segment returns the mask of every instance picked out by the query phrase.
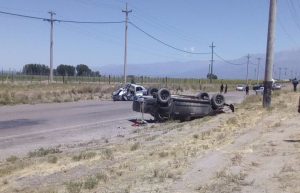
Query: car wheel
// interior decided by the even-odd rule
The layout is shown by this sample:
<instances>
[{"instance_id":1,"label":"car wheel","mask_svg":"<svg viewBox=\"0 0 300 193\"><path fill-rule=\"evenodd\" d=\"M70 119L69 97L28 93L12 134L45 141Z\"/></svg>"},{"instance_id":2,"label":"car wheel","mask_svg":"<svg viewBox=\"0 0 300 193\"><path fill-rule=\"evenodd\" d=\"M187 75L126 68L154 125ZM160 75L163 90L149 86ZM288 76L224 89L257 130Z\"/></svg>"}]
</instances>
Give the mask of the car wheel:
<instances>
[{"instance_id":1,"label":"car wheel","mask_svg":"<svg viewBox=\"0 0 300 193\"><path fill-rule=\"evenodd\" d=\"M153 88L149 89L149 95L153 96L157 94L158 93L158 89L156 88Z\"/></svg>"},{"instance_id":2,"label":"car wheel","mask_svg":"<svg viewBox=\"0 0 300 193\"><path fill-rule=\"evenodd\" d=\"M201 92L197 94L196 97L203 100L209 100L209 94L205 92Z\"/></svg>"},{"instance_id":3,"label":"car wheel","mask_svg":"<svg viewBox=\"0 0 300 193\"><path fill-rule=\"evenodd\" d=\"M214 94L211 100L212 105L213 109L217 109L224 106L225 102L225 98L224 96L220 94L216 94L215 96Z\"/></svg>"},{"instance_id":4,"label":"car wheel","mask_svg":"<svg viewBox=\"0 0 300 193\"><path fill-rule=\"evenodd\" d=\"M170 91L167 89L163 88L159 90L158 93L157 92L159 102L164 103L168 103L169 99L170 101L171 96Z\"/></svg>"}]
</instances>

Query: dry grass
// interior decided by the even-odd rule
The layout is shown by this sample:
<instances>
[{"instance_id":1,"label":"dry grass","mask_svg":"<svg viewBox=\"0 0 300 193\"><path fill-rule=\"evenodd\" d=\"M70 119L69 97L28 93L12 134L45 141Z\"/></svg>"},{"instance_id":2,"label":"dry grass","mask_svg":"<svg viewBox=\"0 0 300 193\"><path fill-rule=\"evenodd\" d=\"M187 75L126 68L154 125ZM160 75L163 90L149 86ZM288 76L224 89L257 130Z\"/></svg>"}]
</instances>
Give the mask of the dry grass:
<instances>
[{"instance_id":1,"label":"dry grass","mask_svg":"<svg viewBox=\"0 0 300 193\"><path fill-rule=\"evenodd\" d=\"M10 162L15 163L19 158L16 156L13 155L9 157L5 160L8 162Z\"/></svg>"},{"instance_id":2,"label":"dry grass","mask_svg":"<svg viewBox=\"0 0 300 193\"><path fill-rule=\"evenodd\" d=\"M240 165L242 161L242 155L240 153L236 153L231 159L233 165Z\"/></svg>"},{"instance_id":3,"label":"dry grass","mask_svg":"<svg viewBox=\"0 0 300 193\"><path fill-rule=\"evenodd\" d=\"M58 149L60 148L39 148L39 149L29 152L28 155L30 157L43 157L49 154L54 154L63 152Z\"/></svg>"},{"instance_id":4,"label":"dry grass","mask_svg":"<svg viewBox=\"0 0 300 193\"><path fill-rule=\"evenodd\" d=\"M243 172L233 173L228 170L224 169L223 171L217 172L214 181L213 181L209 184L203 186L199 186L196 190L201 193L217 193L222 192L224 193L241 192L241 187L244 186L249 186L253 185L254 181L255 180L249 181L247 181L246 178L247 175Z\"/></svg>"},{"instance_id":5,"label":"dry grass","mask_svg":"<svg viewBox=\"0 0 300 193\"><path fill-rule=\"evenodd\" d=\"M58 103L65 102L69 102L81 100L102 99L110 99L112 92L116 89L116 85L109 85L93 83L85 84L57 84L59 83L47 84L46 83L36 84L17 83L15 84L0 84L0 105L28 104L45 103L49 103L53 102Z\"/></svg>"},{"instance_id":6,"label":"dry grass","mask_svg":"<svg viewBox=\"0 0 300 193\"><path fill-rule=\"evenodd\" d=\"M131 151L134 151L140 148L141 144L138 142L137 142L133 144L130 148Z\"/></svg>"},{"instance_id":7,"label":"dry grass","mask_svg":"<svg viewBox=\"0 0 300 193\"><path fill-rule=\"evenodd\" d=\"M88 152L84 151L84 152L79 153L81 154L75 155L73 156L72 159L74 161L86 160L94 158L97 154L94 152Z\"/></svg>"},{"instance_id":8,"label":"dry grass","mask_svg":"<svg viewBox=\"0 0 300 193\"><path fill-rule=\"evenodd\" d=\"M58 160L58 158L56 156L52 155L50 155L50 157L49 155L47 159L48 163L51 163L56 164Z\"/></svg>"}]
</instances>

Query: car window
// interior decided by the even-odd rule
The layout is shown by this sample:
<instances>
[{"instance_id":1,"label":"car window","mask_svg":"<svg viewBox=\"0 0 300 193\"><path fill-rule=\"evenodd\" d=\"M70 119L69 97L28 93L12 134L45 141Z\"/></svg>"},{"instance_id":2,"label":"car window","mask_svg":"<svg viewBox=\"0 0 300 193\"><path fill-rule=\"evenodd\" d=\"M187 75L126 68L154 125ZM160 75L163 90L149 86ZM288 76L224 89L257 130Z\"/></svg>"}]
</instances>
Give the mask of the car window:
<instances>
[{"instance_id":1,"label":"car window","mask_svg":"<svg viewBox=\"0 0 300 193\"><path fill-rule=\"evenodd\" d=\"M142 87L136 87L136 91L142 91L143 90Z\"/></svg>"}]
</instances>

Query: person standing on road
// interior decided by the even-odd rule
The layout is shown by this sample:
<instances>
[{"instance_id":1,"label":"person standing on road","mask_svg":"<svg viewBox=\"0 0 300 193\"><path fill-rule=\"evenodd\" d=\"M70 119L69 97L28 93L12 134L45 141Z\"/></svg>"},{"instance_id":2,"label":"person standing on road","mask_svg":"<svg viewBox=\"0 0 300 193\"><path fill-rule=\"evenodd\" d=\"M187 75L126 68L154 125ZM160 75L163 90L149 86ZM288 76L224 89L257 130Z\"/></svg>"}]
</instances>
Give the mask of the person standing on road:
<instances>
[{"instance_id":1,"label":"person standing on road","mask_svg":"<svg viewBox=\"0 0 300 193\"><path fill-rule=\"evenodd\" d=\"M223 82L220 87L220 93L224 93L223 92L224 87Z\"/></svg>"},{"instance_id":2,"label":"person standing on road","mask_svg":"<svg viewBox=\"0 0 300 193\"><path fill-rule=\"evenodd\" d=\"M227 92L227 90L228 88L226 83L224 93L225 95Z\"/></svg>"},{"instance_id":3,"label":"person standing on road","mask_svg":"<svg viewBox=\"0 0 300 193\"><path fill-rule=\"evenodd\" d=\"M292 81L292 83L294 88L294 92L298 91L297 90L297 86L299 82L295 77Z\"/></svg>"},{"instance_id":4,"label":"person standing on road","mask_svg":"<svg viewBox=\"0 0 300 193\"><path fill-rule=\"evenodd\" d=\"M245 90L246 91L246 95L249 95L249 86L247 84Z\"/></svg>"}]
</instances>

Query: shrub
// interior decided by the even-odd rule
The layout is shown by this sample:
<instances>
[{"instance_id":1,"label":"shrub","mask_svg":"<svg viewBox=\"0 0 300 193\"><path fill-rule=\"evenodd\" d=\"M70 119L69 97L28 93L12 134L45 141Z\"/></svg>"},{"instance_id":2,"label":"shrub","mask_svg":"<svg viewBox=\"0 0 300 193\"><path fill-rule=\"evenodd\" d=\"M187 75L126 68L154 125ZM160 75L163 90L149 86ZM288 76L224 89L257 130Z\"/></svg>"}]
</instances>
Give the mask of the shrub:
<instances>
[{"instance_id":1,"label":"shrub","mask_svg":"<svg viewBox=\"0 0 300 193\"><path fill-rule=\"evenodd\" d=\"M89 190L93 189L97 186L98 182L98 179L95 177L89 177L85 180L84 185L84 189L89 189Z\"/></svg>"},{"instance_id":2,"label":"shrub","mask_svg":"<svg viewBox=\"0 0 300 193\"><path fill-rule=\"evenodd\" d=\"M13 164L17 159L18 161L18 157L17 157L13 155L9 157L5 160L8 162L12 162Z\"/></svg>"},{"instance_id":3,"label":"shrub","mask_svg":"<svg viewBox=\"0 0 300 193\"><path fill-rule=\"evenodd\" d=\"M52 155L51 155L49 156L48 157L48 163L53 163L53 164L57 163L58 158L56 156Z\"/></svg>"},{"instance_id":4,"label":"shrub","mask_svg":"<svg viewBox=\"0 0 300 193\"><path fill-rule=\"evenodd\" d=\"M96 153L94 152L82 152L78 155L73 156L72 160L73 159L75 161L79 161L83 159L86 160L90 159L96 156Z\"/></svg>"},{"instance_id":5,"label":"shrub","mask_svg":"<svg viewBox=\"0 0 300 193\"><path fill-rule=\"evenodd\" d=\"M141 143L137 142L133 144L130 149L132 151L134 151L140 148L140 144Z\"/></svg>"},{"instance_id":6,"label":"shrub","mask_svg":"<svg viewBox=\"0 0 300 193\"><path fill-rule=\"evenodd\" d=\"M43 157L49 154L53 154L60 153L62 152L57 148L50 148L46 149L42 148L39 148L39 149L32 151L28 153L29 157Z\"/></svg>"},{"instance_id":7,"label":"shrub","mask_svg":"<svg viewBox=\"0 0 300 193\"><path fill-rule=\"evenodd\" d=\"M64 186L66 186L66 190L70 193L80 193L82 188L83 183L81 182L69 182Z\"/></svg>"},{"instance_id":8,"label":"shrub","mask_svg":"<svg viewBox=\"0 0 300 193\"><path fill-rule=\"evenodd\" d=\"M109 178L108 175L104 172L103 171L99 172L96 176L96 178L100 181L107 182Z\"/></svg>"}]
</instances>

